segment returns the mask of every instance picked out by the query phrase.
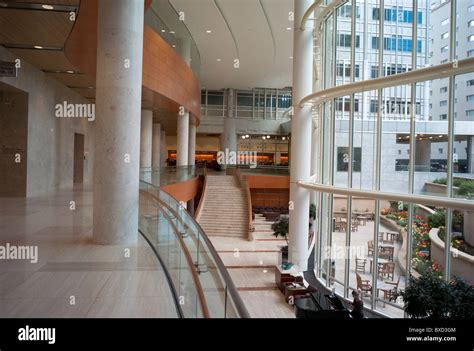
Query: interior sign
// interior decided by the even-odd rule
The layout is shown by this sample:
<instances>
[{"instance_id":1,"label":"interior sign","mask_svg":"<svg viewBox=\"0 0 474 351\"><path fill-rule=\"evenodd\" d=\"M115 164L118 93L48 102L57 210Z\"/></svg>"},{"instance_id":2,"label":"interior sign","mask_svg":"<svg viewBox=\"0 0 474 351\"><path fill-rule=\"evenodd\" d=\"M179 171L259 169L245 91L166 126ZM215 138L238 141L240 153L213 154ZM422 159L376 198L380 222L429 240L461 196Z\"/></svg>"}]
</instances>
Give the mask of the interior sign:
<instances>
[{"instance_id":1,"label":"interior sign","mask_svg":"<svg viewBox=\"0 0 474 351\"><path fill-rule=\"evenodd\" d=\"M17 75L17 70L15 62L12 62L0 61L0 77L16 77Z\"/></svg>"}]
</instances>

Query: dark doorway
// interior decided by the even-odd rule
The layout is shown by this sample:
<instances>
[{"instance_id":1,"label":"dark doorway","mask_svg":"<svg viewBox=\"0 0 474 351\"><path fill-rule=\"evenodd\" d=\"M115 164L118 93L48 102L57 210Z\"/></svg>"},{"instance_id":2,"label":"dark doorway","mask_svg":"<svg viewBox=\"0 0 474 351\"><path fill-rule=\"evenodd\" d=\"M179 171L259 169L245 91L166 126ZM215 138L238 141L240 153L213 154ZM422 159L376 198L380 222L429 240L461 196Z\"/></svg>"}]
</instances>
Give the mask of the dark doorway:
<instances>
[{"instance_id":1,"label":"dark doorway","mask_svg":"<svg viewBox=\"0 0 474 351\"><path fill-rule=\"evenodd\" d=\"M4 83L0 82L0 197L26 197L27 189L27 152L28 130L28 94Z\"/></svg>"},{"instance_id":2,"label":"dark doorway","mask_svg":"<svg viewBox=\"0 0 474 351\"><path fill-rule=\"evenodd\" d=\"M82 134L75 133L74 138L74 169L73 180L74 184L82 184L84 179L84 135Z\"/></svg>"}]
</instances>

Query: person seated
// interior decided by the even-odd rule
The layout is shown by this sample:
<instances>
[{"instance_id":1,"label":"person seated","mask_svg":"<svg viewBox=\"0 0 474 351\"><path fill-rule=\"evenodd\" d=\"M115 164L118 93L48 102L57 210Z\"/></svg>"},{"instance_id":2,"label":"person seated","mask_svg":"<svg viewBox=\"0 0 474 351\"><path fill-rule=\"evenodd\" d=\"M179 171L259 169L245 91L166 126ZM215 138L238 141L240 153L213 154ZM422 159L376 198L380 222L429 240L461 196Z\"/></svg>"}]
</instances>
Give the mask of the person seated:
<instances>
[{"instance_id":1,"label":"person seated","mask_svg":"<svg viewBox=\"0 0 474 351\"><path fill-rule=\"evenodd\" d=\"M363 311L363 302L358 291L354 290L352 293L353 298L353 302L351 303L352 309L350 313L350 316L354 319L362 319L364 318Z\"/></svg>"}]
</instances>

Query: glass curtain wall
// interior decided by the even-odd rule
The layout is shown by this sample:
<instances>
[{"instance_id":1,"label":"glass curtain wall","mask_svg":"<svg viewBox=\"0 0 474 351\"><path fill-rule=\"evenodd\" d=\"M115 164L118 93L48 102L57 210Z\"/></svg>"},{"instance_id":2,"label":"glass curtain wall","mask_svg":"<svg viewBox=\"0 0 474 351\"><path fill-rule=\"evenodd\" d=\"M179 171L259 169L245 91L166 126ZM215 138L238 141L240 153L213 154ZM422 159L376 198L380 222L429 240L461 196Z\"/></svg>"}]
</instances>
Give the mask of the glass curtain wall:
<instances>
[{"instance_id":1,"label":"glass curtain wall","mask_svg":"<svg viewBox=\"0 0 474 351\"><path fill-rule=\"evenodd\" d=\"M317 71L315 86L324 90L364 82L369 83L339 94L321 91L314 107L317 122L320 127L318 156L321 172L313 178L328 189L316 197L318 222L315 270L316 275L326 287L348 299L352 290L361 290L366 307L391 317L404 317L404 301L398 293L406 288L411 276L416 278L428 270L448 281L457 276L474 285L474 225L471 221L474 190L473 149L474 64L469 54L474 48L474 13L468 11L470 1L368 0L336 1L325 0L324 7L316 8L314 24L322 30L315 30L315 64ZM435 206L425 195L448 201L456 199L447 206ZM415 76L428 67L439 68L435 75ZM334 192L333 187L357 190L343 195ZM412 196L410 202L401 202L398 195ZM387 82L370 88L371 82ZM462 64L466 68L462 71L455 71ZM383 200L376 193L387 193Z\"/></svg>"}]
</instances>

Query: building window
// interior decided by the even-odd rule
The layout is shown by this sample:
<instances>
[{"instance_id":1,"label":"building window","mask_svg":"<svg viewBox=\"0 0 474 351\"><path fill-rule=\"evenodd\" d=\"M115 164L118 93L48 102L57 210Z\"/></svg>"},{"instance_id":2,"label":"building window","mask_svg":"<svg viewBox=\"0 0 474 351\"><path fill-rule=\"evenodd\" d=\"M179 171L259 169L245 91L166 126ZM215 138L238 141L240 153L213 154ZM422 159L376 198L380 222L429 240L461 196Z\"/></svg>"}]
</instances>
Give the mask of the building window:
<instances>
[{"instance_id":1,"label":"building window","mask_svg":"<svg viewBox=\"0 0 474 351\"><path fill-rule=\"evenodd\" d=\"M337 98L335 103L336 111L341 112L350 112L351 110L351 99L349 98ZM359 101L358 99L354 99L354 112L359 112Z\"/></svg>"},{"instance_id":2,"label":"building window","mask_svg":"<svg viewBox=\"0 0 474 351\"><path fill-rule=\"evenodd\" d=\"M474 86L474 79L470 79L472 80L468 80L466 83L468 87L470 86Z\"/></svg>"},{"instance_id":3,"label":"building window","mask_svg":"<svg viewBox=\"0 0 474 351\"><path fill-rule=\"evenodd\" d=\"M449 32L444 32L446 33L441 34L441 39L445 39L449 38Z\"/></svg>"},{"instance_id":4,"label":"building window","mask_svg":"<svg viewBox=\"0 0 474 351\"><path fill-rule=\"evenodd\" d=\"M469 37L468 35L468 40L469 42L473 42L474 40L474 35L470 35Z\"/></svg>"},{"instance_id":5,"label":"building window","mask_svg":"<svg viewBox=\"0 0 474 351\"><path fill-rule=\"evenodd\" d=\"M349 156L349 147L338 147L337 150L338 154L337 163L337 172L348 172ZM361 147L354 147L353 152L353 172L361 172Z\"/></svg>"},{"instance_id":6,"label":"building window","mask_svg":"<svg viewBox=\"0 0 474 351\"><path fill-rule=\"evenodd\" d=\"M440 120L447 120L447 114L440 114Z\"/></svg>"},{"instance_id":7,"label":"building window","mask_svg":"<svg viewBox=\"0 0 474 351\"><path fill-rule=\"evenodd\" d=\"M238 94L237 92L237 106L244 107L252 107L253 105L253 93L243 93L239 92Z\"/></svg>"},{"instance_id":8,"label":"building window","mask_svg":"<svg viewBox=\"0 0 474 351\"><path fill-rule=\"evenodd\" d=\"M466 113L466 117L474 117L474 110L467 110Z\"/></svg>"},{"instance_id":9,"label":"building window","mask_svg":"<svg viewBox=\"0 0 474 351\"><path fill-rule=\"evenodd\" d=\"M287 109L291 107L292 102L292 98L291 94L279 94L278 97L278 108L281 109Z\"/></svg>"},{"instance_id":10,"label":"building window","mask_svg":"<svg viewBox=\"0 0 474 351\"><path fill-rule=\"evenodd\" d=\"M223 92L213 91L209 91L208 94L208 105L212 105L223 106L224 104L224 94Z\"/></svg>"},{"instance_id":11,"label":"building window","mask_svg":"<svg viewBox=\"0 0 474 351\"><path fill-rule=\"evenodd\" d=\"M474 20L470 20L468 23L468 27L474 27Z\"/></svg>"},{"instance_id":12,"label":"building window","mask_svg":"<svg viewBox=\"0 0 474 351\"><path fill-rule=\"evenodd\" d=\"M351 47L351 34L346 34L342 33L337 36L337 46L346 47ZM360 46L360 36L358 35L356 35L356 48L359 48Z\"/></svg>"},{"instance_id":13,"label":"building window","mask_svg":"<svg viewBox=\"0 0 474 351\"><path fill-rule=\"evenodd\" d=\"M370 103L370 113L377 113L378 111L378 100L371 100Z\"/></svg>"},{"instance_id":14,"label":"building window","mask_svg":"<svg viewBox=\"0 0 474 351\"><path fill-rule=\"evenodd\" d=\"M466 101L469 102L473 102L474 100L474 95L469 95L467 96L466 97Z\"/></svg>"},{"instance_id":15,"label":"building window","mask_svg":"<svg viewBox=\"0 0 474 351\"><path fill-rule=\"evenodd\" d=\"M440 93L445 93L449 90L448 89L447 87L443 87L441 88L440 89Z\"/></svg>"},{"instance_id":16,"label":"building window","mask_svg":"<svg viewBox=\"0 0 474 351\"><path fill-rule=\"evenodd\" d=\"M443 154L443 148L439 148L438 152L439 150L439 154Z\"/></svg>"},{"instance_id":17,"label":"building window","mask_svg":"<svg viewBox=\"0 0 474 351\"><path fill-rule=\"evenodd\" d=\"M384 50L391 51L412 52L412 39L406 38L399 36L393 36L391 37L384 37ZM379 37L375 36L376 37L372 37L372 49L379 49ZM417 40L417 52L421 54L423 45L421 40Z\"/></svg>"},{"instance_id":18,"label":"building window","mask_svg":"<svg viewBox=\"0 0 474 351\"><path fill-rule=\"evenodd\" d=\"M440 61L440 64L443 64L448 63L448 59L443 59L445 60Z\"/></svg>"},{"instance_id":19,"label":"building window","mask_svg":"<svg viewBox=\"0 0 474 351\"><path fill-rule=\"evenodd\" d=\"M336 75L339 77L351 77L351 64L337 63L336 68ZM354 67L356 67L355 72L355 77L358 78L359 78L360 74L360 67L358 64Z\"/></svg>"},{"instance_id":20,"label":"building window","mask_svg":"<svg viewBox=\"0 0 474 351\"><path fill-rule=\"evenodd\" d=\"M468 11L469 13L474 12L474 5L472 5L468 7Z\"/></svg>"},{"instance_id":21,"label":"building window","mask_svg":"<svg viewBox=\"0 0 474 351\"><path fill-rule=\"evenodd\" d=\"M473 57L474 55L474 48L473 50L469 50L467 53L467 57Z\"/></svg>"},{"instance_id":22,"label":"building window","mask_svg":"<svg viewBox=\"0 0 474 351\"><path fill-rule=\"evenodd\" d=\"M384 8L384 17L385 21L393 22L408 23L413 23L413 10L405 10L394 8ZM372 16L373 20L380 20L380 8L373 8L372 12ZM420 10L418 13L418 24L423 24L423 14Z\"/></svg>"},{"instance_id":23,"label":"building window","mask_svg":"<svg viewBox=\"0 0 474 351\"><path fill-rule=\"evenodd\" d=\"M442 47L441 48L441 53L444 53L449 51L449 46L447 45Z\"/></svg>"},{"instance_id":24,"label":"building window","mask_svg":"<svg viewBox=\"0 0 474 351\"><path fill-rule=\"evenodd\" d=\"M352 6L351 4L347 4L342 6L341 6L338 11L338 16L343 17L351 18L352 16ZM359 18L360 18L360 10L359 6L356 6L356 17Z\"/></svg>"},{"instance_id":25,"label":"building window","mask_svg":"<svg viewBox=\"0 0 474 351\"><path fill-rule=\"evenodd\" d=\"M449 18L448 18L444 20L442 20L441 25L444 26L449 24Z\"/></svg>"},{"instance_id":26,"label":"building window","mask_svg":"<svg viewBox=\"0 0 474 351\"><path fill-rule=\"evenodd\" d=\"M447 100L444 100L440 101L440 107L444 107L447 106Z\"/></svg>"}]
</instances>

